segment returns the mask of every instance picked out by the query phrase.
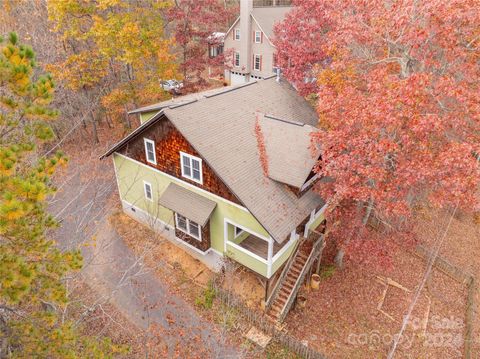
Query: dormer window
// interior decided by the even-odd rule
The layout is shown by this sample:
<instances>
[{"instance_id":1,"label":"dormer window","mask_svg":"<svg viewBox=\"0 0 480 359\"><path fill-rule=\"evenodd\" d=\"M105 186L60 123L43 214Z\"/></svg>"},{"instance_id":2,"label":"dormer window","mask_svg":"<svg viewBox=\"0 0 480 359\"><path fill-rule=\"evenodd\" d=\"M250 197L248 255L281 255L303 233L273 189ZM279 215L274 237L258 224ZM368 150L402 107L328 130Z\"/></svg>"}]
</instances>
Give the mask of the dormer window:
<instances>
[{"instance_id":1,"label":"dormer window","mask_svg":"<svg viewBox=\"0 0 480 359\"><path fill-rule=\"evenodd\" d=\"M146 160L147 162L155 165L157 164L156 160L155 147L155 142L151 140L147 139L144 139L145 151L146 156Z\"/></svg>"},{"instance_id":2,"label":"dormer window","mask_svg":"<svg viewBox=\"0 0 480 359\"><path fill-rule=\"evenodd\" d=\"M198 183L203 184L202 165L202 160L199 158L180 151L181 167L181 172L182 176L191 180Z\"/></svg>"},{"instance_id":3,"label":"dormer window","mask_svg":"<svg viewBox=\"0 0 480 359\"><path fill-rule=\"evenodd\" d=\"M234 39L236 40L240 40L240 29L235 29L234 32Z\"/></svg>"},{"instance_id":4,"label":"dormer window","mask_svg":"<svg viewBox=\"0 0 480 359\"><path fill-rule=\"evenodd\" d=\"M255 31L254 38L255 43L261 43L262 41L262 32L260 31Z\"/></svg>"}]
</instances>

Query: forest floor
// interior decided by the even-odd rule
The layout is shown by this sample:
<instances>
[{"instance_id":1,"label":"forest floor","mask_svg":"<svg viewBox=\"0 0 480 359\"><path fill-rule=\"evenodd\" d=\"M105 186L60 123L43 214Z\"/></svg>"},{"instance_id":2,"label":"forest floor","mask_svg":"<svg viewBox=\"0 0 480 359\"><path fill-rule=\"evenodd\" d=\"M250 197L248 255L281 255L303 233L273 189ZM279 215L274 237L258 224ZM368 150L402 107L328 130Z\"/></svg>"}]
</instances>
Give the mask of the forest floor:
<instances>
[{"instance_id":1,"label":"forest floor","mask_svg":"<svg viewBox=\"0 0 480 359\"><path fill-rule=\"evenodd\" d=\"M388 270L369 269L348 264L343 271L337 271L330 264L323 268L319 291L307 290L307 305L305 309L295 308L287 318L287 329L290 333L303 338L330 358L362 358L385 357L392 343L393 336L399 332L405 314L426 269L426 261L412 252L398 248L393 257L394 261L392 269ZM460 283L435 267L432 272L415 306L397 351L396 358L464 358L465 348L467 293L468 289L465 283ZM457 216L452 222L441 250L440 255L459 268L480 277L480 243L479 228L469 216ZM423 244L432 244L446 222L444 213L428 213L423 215L417 230ZM474 314L472 353L479 353L479 322L478 314ZM391 278L393 285L386 285L384 278Z\"/></svg>"}]
</instances>

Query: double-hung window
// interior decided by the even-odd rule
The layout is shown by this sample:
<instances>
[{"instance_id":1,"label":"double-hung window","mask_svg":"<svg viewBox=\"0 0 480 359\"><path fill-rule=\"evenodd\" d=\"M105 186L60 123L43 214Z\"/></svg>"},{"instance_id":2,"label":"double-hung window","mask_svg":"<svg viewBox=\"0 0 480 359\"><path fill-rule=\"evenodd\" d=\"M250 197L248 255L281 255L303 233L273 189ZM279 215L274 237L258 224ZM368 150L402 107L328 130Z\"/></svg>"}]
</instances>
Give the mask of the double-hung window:
<instances>
[{"instance_id":1,"label":"double-hung window","mask_svg":"<svg viewBox=\"0 0 480 359\"><path fill-rule=\"evenodd\" d=\"M234 39L236 40L240 40L240 29L235 29L234 34Z\"/></svg>"},{"instance_id":2,"label":"double-hung window","mask_svg":"<svg viewBox=\"0 0 480 359\"><path fill-rule=\"evenodd\" d=\"M257 54L255 54L254 57L254 70L260 71L261 69L261 55Z\"/></svg>"},{"instance_id":3,"label":"double-hung window","mask_svg":"<svg viewBox=\"0 0 480 359\"><path fill-rule=\"evenodd\" d=\"M202 161L200 158L187 154L183 152L180 152L181 166L181 172L182 176L191 180L197 182L201 184L203 183L202 169Z\"/></svg>"},{"instance_id":4,"label":"double-hung window","mask_svg":"<svg viewBox=\"0 0 480 359\"><path fill-rule=\"evenodd\" d=\"M183 232L200 241L201 241L201 228L199 224L190 220L183 216L177 213L175 213L176 224L176 228Z\"/></svg>"},{"instance_id":5,"label":"double-hung window","mask_svg":"<svg viewBox=\"0 0 480 359\"><path fill-rule=\"evenodd\" d=\"M260 31L255 31L254 39L255 43L261 43L262 41L262 32Z\"/></svg>"},{"instance_id":6,"label":"double-hung window","mask_svg":"<svg viewBox=\"0 0 480 359\"><path fill-rule=\"evenodd\" d=\"M235 67L239 67L240 65L240 54L239 52L235 52L234 57L234 65Z\"/></svg>"},{"instance_id":7,"label":"double-hung window","mask_svg":"<svg viewBox=\"0 0 480 359\"><path fill-rule=\"evenodd\" d=\"M151 140L145 138L144 141L146 157L147 162L153 164L157 164L156 160L155 147L155 142Z\"/></svg>"},{"instance_id":8,"label":"double-hung window","mask_svg":"<svg viewBox=\"0 0 480 359\"><path fill-rule=\"evenodd\" d=\"M150 201L153 201L153 198L152 187L150 183L144 181L144 188L145 198Z\"/></svg>"}]
</instances>

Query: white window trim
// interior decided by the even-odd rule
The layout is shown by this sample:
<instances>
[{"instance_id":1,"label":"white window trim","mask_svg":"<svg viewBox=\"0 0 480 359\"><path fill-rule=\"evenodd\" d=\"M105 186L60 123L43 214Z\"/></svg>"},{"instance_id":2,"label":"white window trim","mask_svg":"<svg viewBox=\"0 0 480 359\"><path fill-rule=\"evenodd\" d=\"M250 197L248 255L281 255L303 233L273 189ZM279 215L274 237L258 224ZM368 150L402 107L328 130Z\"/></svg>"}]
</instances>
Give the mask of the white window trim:
<instances>
[{"instance_id":1,"label":"white window trim","mask_svg":"<svg viewBox=\"0 0 480 359\"><path fill-rule=\"evenodd\" d=\"M254 54L254 62L253 67L255 71L261 71L261 55L259 54ZM257 69L256 65L256 61L258 57L258 63L259 67Z\"/></svg>"},{"instance_id":2,"label":"white window trim","mask_svg":"<svg viewBox=\"0 0 480 359\"><path fill-rule=\"evenodd\" d=\"M148 201L153 202L153 188L150 182L143 181L144 185L144 193L145 197ZM150 189L151 198L150 199L147 195L147 185Z\"/></svg>"},{"instance_id":3,"label":"white window trim","mask_svg":"<svg viewBox=\"0 0 480 359\"><path fill-rule=\"evenodd\" d=\"M241 37L241 33L240 29L234 29L234 38L236 41L240 41ZM238 33L238 38L237 36Z\"/></svg>"},{"instance_id":4,"label":"white window trim","mask_svg":"<svg viewBox=\"0 0 480 359\"><path fill-rule=\"evenodd\" d=\"M144 138L144 143L146 159L147 162L156 165L157 163L156 159L155 146L155 142L152 140ZM152 161L149 160L148 156L147 143L150 143L153 147L153 154L154 160Z\"/></svg>"},{"instance_id":5,"label":"white window trim","mask_svg":"<svg viewBox=\"0 0 480 359\"><path fill-rule=\"evenodd\" d=\"M186 231L179 227L178 224L178 215L175 211L175 228L184 233L197 240L201 242L202 240L202 226L199 224L190 220L184 216L181 216L185 218L187 227L188 230ZM199 237L197 237L191 233L190 232L190 222L196 223L199 229Z\"/></svg>"},{"instance_id":6,"label":"white window trim","mask_svg":"<svg viewBox=\"0 0 480 359\"><path fill-rule=\"evenodd\" d=\"M203 172L202 159L198 157L180 151L180 159L181 173L182 177L186 178L197 183L202 184L203 184ZM193 165L191 165L191 176L189 176L185 175L184 170L183 161L183 157L186 157L190 159L190 163L192 164L192 159L198 161L199 163L200 176L200 180L195 179L193 176Z\"/></svg>"},{"instance_id":7,"label":"white window trim","mask_svg":"<svg viewBox=\"0 0 480 359\"><path fill-rule=\"evenodd\" d=\"M234 55L234 66L236 67L240 67L240 52L235 52ZM238 65L236 60L237 58L237 54L238 56Z\"/></svg>"},{"instance_id":8,"label":"white window trim","mask_svg":"<svg viewBox=\"0 0 480 359\"><path fill-rule=\"evenodd\" d=\"M255 37L254 42L257 43L261 43L262 33L261 31L255 31ZM258 36L258 42L257 39L257 34Z\"/></svg>"}]
</instances>

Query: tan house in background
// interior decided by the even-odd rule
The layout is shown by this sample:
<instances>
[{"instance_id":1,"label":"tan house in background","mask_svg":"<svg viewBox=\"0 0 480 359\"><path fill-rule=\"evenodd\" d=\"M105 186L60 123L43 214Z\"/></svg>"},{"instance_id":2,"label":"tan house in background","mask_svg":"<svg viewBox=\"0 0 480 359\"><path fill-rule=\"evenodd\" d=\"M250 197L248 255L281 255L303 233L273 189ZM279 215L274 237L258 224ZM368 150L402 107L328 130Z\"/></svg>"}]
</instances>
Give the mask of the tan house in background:
<instances>
[{"instance_id":1,"label":"tan house in background","mask_svg":"<svg viewBox=\"0 0 480 359\"><path fill-rule=\"evenodd\" d=\"M240 0L240 15L232 25L225 35L224 48L227 50L233 50L231 62L225 72L225 79L232 85L242 84L251 80L263 79L276 73L275 46L273 45L274 25L283 20L287 12L291 9L290 5L291 1L271 0L254 1L252 0Z\"/></svg>"}]
</instances>

